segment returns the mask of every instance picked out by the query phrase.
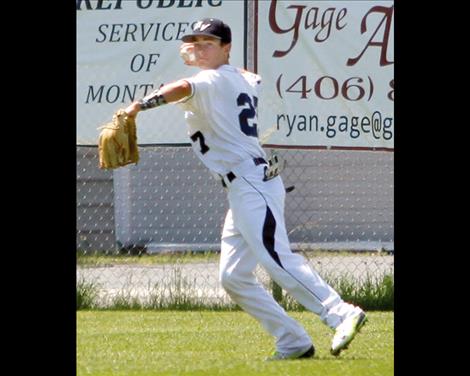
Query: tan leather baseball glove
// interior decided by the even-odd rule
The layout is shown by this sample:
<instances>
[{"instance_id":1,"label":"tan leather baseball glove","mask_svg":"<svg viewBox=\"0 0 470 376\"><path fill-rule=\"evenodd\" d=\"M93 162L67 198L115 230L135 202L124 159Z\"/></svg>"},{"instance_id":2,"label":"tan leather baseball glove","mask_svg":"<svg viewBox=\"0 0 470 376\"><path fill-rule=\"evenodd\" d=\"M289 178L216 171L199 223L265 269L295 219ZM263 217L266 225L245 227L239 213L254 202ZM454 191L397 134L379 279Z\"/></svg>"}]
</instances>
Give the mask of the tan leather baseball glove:
<instances>
[{"instance_id":1,"label":"tan leather baseball glove","mask_svg":"<svg viewBox=\"0 0 470 376\"><path fill-rule=\"evenodd\" d=\"M98 142L99 150L99 167L102 169L113 169L124 166L131 163L137 163L139 159L139 155L137 143L137 134L135 117L131 117L122 109L118 109L113 115L112 122L106 124L97 129L101 129Z\"/></svg>"}]
</instances>

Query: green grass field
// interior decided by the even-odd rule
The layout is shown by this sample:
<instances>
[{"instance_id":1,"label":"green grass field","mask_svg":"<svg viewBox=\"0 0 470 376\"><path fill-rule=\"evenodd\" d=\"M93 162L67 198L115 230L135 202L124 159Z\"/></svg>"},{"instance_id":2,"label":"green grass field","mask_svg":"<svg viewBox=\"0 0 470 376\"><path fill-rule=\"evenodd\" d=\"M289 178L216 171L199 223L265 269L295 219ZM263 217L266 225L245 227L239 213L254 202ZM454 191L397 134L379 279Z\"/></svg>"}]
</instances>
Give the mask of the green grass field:
<instances>
[{"instance_id":1,"label":"green grass field","mask_svg":"<svg viewBox=\"0 0 470 376\"><path fill-rule=\"evenodd\" d=\"M394 374L394 312L368 312L369 320L347 350L337 358L328 354L333 332L321 322L317 316L309 312L288 312L301 323L311 336L317 351L313 359L270 362L263 361L274 349L274 341L256 321L244 312L182 311L77 311L77 375L147 376L152 375L225 375L242 376L257 375L282 376L316 375L327 376L390 376Z\"/></svg>"}]
</instances>

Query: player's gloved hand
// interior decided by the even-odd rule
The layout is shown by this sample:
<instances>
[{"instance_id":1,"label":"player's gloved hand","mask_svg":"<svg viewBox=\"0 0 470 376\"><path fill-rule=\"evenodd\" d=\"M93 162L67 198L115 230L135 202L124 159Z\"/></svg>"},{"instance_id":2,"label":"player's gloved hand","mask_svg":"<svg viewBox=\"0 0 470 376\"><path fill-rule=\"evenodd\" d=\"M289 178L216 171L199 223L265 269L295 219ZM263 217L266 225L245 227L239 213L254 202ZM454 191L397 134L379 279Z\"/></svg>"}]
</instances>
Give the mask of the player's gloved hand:
<instances>
[{"instance_id":1,"label":"player's gloved hand","mask_svg":"<svg viewBox=\"0 0 470 376\"><path fill-rule=\"evenodd\" d=\"M99 151L99 167L102 169L112 169L124 166L131 163L137 163L139 159L139 154L137 144L137 135L135 118L128 115L125 110L120 109L114 113L112 121L99 128L101 130L98 141Z\"/></svg>"}]
</instances>

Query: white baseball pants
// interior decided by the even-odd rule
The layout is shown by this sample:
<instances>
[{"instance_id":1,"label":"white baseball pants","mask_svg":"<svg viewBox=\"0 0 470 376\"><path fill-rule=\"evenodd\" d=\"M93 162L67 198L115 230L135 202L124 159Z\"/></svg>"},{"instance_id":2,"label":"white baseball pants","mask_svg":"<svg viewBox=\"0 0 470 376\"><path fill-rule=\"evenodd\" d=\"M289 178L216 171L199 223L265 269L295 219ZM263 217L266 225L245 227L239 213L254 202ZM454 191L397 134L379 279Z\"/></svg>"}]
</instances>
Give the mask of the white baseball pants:
<instances>
[{"instance_id":1,"label":"white baseball pants","mask_svg":"<svg viewBox=\"0 0 470 376\"><path fill-rule=\"evenodd\" d=\"M253 273L258 263L262 265L274 281L278 284L307 309L317 314L324 323L334 329L347 317L354 313L355 306L344 302L338 294L309 266L301 255L292 253L289 243L284 218L285 187L280 176L268 181L263 181L265 165L256 166L252 164L243 172L238 171L237 178L230 183L226 182L230 208L226 217L221 242L221 253L219 277L222 285L232 299L244 310L258 320L267 331L276 338L276 350L287 353L309 346L312 342L309 336L301 325L287 314L282 308L257 280Z\"/></svg>"}]
</instances>

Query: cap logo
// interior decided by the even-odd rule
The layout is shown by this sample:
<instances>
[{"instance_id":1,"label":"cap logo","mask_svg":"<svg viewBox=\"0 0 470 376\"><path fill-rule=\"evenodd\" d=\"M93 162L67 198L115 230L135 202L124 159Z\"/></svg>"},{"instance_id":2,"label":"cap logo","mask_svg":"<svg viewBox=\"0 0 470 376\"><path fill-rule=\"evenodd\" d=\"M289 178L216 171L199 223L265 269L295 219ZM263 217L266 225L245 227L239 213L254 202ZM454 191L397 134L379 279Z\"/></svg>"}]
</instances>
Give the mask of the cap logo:
<instances>
[{"instance_id":1,"label":"cap logo","mask_svg":"<svg viewBox=\"0 0 470 376\"><path fill-rule=\"evenodd\" d=\"M204 24L200 26L200 30L203 31L210 26L212 25L209 24Z\"/></svg>"},{"instance_id":2,"label":"cap logo","mask_svg":"<svg viewBox=\"0 0 470 376\"><path fill-rule=\"evenodd\" d=\"M198 21L195 25L193 30L196 31L203 31L211 25L210 23L208 24L203 24L203 22L202 21Z\"/></svg>"}]
</instances>

